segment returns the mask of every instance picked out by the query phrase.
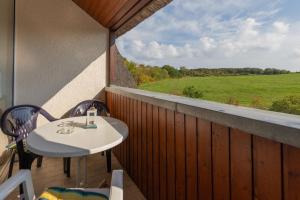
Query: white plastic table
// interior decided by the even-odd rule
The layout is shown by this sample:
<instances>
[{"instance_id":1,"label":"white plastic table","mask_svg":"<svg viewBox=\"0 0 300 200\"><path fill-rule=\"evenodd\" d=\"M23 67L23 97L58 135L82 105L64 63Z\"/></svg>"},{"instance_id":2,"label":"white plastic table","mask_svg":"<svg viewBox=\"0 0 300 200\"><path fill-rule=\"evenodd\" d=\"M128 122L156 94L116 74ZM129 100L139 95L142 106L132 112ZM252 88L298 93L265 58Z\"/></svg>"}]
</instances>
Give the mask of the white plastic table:
<instances>
[{"instance_id":1,"label":"white plastic table","mask_svg":"<svg viewBox=\"0 0 300 200\"><path fill-rule=\"evenodd\" d=\"M31 132L27 138L27 146L30 151L36 154L48 157L78 157L76 185L78 187L86 183L87 177L86 157L91 154L102 152L110 149L122 143L128 137L128 128L125 123L117 119L109 117L101 117L97 116L95 122L96 120L97 129L88 129L84 128L86 117L78 117L62 119L49 123L38 128ZM63 134L59 133L62 128L61 123L71 123L74 128L73 133L69 134ZM83 159L83 171L81 168L81 163ZM82 172L83 174L83 181L82 178Z\"/></svg>"}]
</instances>

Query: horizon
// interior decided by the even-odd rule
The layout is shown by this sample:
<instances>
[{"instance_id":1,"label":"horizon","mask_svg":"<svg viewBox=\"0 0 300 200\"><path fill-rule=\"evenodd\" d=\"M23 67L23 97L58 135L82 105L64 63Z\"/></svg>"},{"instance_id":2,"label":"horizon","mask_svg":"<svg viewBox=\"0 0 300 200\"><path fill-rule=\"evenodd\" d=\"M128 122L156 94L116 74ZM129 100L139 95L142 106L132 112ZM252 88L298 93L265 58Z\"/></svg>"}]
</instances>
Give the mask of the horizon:
<instances>
[{"instance_id":1,"label":"horizon","mask_svg":"<svg viewBox=\"0 0 300 200\"><path fill-rule=\"evenodd\" d=\"M199 68L199 66L208 66L203 68L236 68L272 68L288 70L293 72L300 71L300 14L297 10L300 6L300 2L293 0L224 0L221 2L217 0L174 0L174 1L151 17L140 24L132 30L117 39L117 45L121 54L128 59L141 64L161 66L166 65L170 65L177 67L184 66L188 68Z\"/></svg>"}]
</instances>

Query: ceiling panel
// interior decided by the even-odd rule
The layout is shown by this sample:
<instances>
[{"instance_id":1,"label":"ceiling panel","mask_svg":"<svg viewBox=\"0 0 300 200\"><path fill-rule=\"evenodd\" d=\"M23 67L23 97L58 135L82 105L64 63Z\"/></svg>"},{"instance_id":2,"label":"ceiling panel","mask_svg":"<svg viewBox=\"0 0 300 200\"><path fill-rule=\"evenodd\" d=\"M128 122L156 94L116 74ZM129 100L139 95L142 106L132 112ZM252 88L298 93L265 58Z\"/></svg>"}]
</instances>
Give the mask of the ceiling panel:
<instances>
[{"instance_id":1,"label":"ceiling panel","mask_svg":"<svg viewBox=\"0 0 300 200\"><path fill-rule=\"evenodd\" d=\"M104 26L108 28L110 28L117 23L136 6L142 3L144 4L149 2L152 0L73 0L74 2L84 10L97 21ZM131 15L137 14L135 13L131 13Z\"/></svg>"}]
</instances>

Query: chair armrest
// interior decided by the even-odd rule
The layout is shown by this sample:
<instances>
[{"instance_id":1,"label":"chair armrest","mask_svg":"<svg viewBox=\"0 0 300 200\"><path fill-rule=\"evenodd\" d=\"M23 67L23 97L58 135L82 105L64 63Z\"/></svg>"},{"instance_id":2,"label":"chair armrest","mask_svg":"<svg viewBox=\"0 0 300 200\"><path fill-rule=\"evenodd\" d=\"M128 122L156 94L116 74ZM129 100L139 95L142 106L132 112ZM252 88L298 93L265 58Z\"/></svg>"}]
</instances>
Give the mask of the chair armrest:
<instances>
[{"instance_id":1,"label":"chair armrest","mask_svg":"<svg viewBox=\"0 0 300 200\"><path fill-rule=\"evenodd\" d=\"M35 198L33 186L32 181L31 174L30 170L20 170L17 174L10 178L1 185L0 186L0 199L6 199L7 196L15 189L21 184L22 184L24 192L24 196L25 200L34 200Z\"/></svg>"},{"instance_id":2,"label":"chair armrest","mask_svg":"<svg viewBox=\"0 0 300 200\"><path fill-rule=\"evenodd\" d=\"M112 177L110 191L110 195L109 199L112 200L123 200L123 170L114 170L112 173Z\"/></svg>"}]
</instances>

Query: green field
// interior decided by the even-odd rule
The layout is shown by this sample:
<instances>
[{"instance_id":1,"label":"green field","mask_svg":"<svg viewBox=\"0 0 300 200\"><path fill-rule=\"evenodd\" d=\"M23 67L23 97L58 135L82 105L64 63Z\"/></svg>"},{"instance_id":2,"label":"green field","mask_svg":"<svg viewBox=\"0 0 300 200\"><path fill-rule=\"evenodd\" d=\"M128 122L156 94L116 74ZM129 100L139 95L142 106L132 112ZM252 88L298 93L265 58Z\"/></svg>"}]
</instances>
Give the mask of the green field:
<instances>
[{"instance_id":1,"label":"green field","mask_svg":"<svg viewBox=\"0 0 300 200\"><path fill-rule=\"evenodd\" d=\"M261 108L269 109L273 101L280 99L286 96L293 95L300 96L300 73L291 73L293 74L273 75L259 75L237 76L221 76L199 77L187 77L179 79L168 79L156 82L149 83L138 86L141 89L158 92L181 95L183 90L186 86L193 86L203 92L203 99L226 103L228 103L229 99L237 99L240 105L253 107L254 102L259 102Z\"/></svg>"}]
</instances>

